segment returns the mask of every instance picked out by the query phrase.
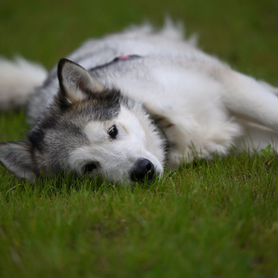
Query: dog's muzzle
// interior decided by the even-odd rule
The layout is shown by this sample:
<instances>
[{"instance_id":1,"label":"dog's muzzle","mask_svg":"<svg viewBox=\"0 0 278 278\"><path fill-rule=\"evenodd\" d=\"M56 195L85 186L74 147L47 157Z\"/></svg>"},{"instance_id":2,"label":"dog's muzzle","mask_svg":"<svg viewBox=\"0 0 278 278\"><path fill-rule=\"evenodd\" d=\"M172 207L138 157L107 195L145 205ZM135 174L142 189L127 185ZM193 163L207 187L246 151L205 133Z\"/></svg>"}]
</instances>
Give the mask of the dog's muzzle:
<instances>
[{"instance_id":1,"label":"dog's muzzle","mask_svg":"<svg viewBox=\"0 0 278 278\"><path fill-rule=\"evenodd\" d=\"M130 172L130 177L132 181L137 182L142 182L146 180L148 181L152 181L155 177L155 168L152 162L147 159L143 158L141 158L137 160L134 165Z\"/></svg>"}]
</instances>

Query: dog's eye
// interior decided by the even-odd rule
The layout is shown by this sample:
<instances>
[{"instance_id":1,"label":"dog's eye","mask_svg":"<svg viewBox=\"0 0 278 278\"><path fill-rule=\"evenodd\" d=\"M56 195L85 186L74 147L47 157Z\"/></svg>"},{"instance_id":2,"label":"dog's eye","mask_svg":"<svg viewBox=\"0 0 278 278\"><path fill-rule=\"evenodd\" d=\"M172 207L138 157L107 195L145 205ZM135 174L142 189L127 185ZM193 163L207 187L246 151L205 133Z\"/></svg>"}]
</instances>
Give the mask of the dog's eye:
<instances>
[{"instance_id":1,"label":"dog's eye","mask_svg":"<svg viewBox=\"0 0 278 278\"><path fill-rule=\"evenodd\" d=\"M85 174L90 173L94 170L98 168L98 163L96 162L90 162L86 164L85 164L82 169L82 172Z\"/></svg>"},{"instance_id":2,"label":"dog's eye","mask_svg":"<svg viewBox=\"0 0 278 278\"><path fill-rule=\"evenodd\" d=\"M112 125L107 131L107 132L110 137L110 138L115 139L116 139L118 133L118 129L117 129L116 125Z\"/></svg>"}]
</instances>

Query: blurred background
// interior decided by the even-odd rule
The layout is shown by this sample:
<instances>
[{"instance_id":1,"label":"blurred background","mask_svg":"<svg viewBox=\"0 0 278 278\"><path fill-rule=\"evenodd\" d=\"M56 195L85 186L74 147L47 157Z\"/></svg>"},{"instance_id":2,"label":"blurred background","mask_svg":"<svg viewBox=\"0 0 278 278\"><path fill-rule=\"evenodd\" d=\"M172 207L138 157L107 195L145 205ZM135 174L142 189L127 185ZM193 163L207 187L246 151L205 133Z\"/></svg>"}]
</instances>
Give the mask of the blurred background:
<instances>
[{"instance_id":1,"label":"blurred background","mask_svg":"<svg viewBox=\"0 0 278 278\"><path fill-rule=\"evenodd\" d=\"M236 156L206 164L203 160L195 165L189 165L174 173L167 174L159 186L146 190L140 187L131 189L106 186L98 188L88 179L72 183L71 177L38 183L34 186L15 180L0 166L0 277L168 277L274 277L277 272L277 163L275 155L266 153L260 157ZM139 24L147 20L158 27L162 26L165 16L184 22L187 35L199 34L199 45L205 51L221 58L238 70L277 85L277 0L97 0L0 0L0 55L9 58L19 55L45 65L50 70L60 59L73 51L85 40L121 30L133 24ZM27 128L24 111L0 113L0 141L24 139Z\"/></svg>"},{"instance_id":2,"label":"blurred background","mask_svg":"<svg viewBox=\"0 0 278 278\"><path fill-rule=\"evenodd\" d=\"M199 0L139 0L135 1L125 0L105 0L101 1L89 0L61 0L57 1L39 0L0 0L0 56L11 57L18 54L28 59L40 62L50 69L62 57L75 50L83 41L93 37L99 37L105 34L121 30L132 24L139 24L146 20L158 27L162 25L165 17L169 16L184 23L187 34L199 33L199 44L202 49L223 59L239 70L274 83L277 76L277 39L276 32L277 0L213 0L209 1Z\"/></svg>"}]
</instances>

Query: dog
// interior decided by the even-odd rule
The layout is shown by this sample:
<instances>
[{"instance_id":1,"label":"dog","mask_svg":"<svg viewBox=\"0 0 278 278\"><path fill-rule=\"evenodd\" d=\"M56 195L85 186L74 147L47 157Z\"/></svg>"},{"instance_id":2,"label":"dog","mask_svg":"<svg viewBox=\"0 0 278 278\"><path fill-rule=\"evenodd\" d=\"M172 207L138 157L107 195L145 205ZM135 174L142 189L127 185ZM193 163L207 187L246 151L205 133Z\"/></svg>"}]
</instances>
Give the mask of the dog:
<instances>
[{"instance_id":1,"label":"dog","mask_svg":"<svg viewBox=\"0 0 278 278\"><path fill-rule=\"evenodd\" d=\"M196 159L210 159L215 155L226 156L233 150L253 152L262 150L269 145L277 152L278 110L278 89L264 82L259 81L238 72L216 58L208 55L197 48L195 38L184 39L182 28L168 21L159 32L149 25L134 27L117 34L109 35L101 39L90 40L69 56L60 60L57 67L48 73L39 65L18 58L14 63L1 58L0 65L0 106L2 110L24 105L28 98L27 113L31 129L25 141L4 143L0 145L0 159L3 165L17 176L34 182L36 178L42 175L50 176L60 172L73 172L81 175L100 176L115 183L125 183L140 182L162 176L165 167L174 169L183 163L189 163Z\"/></svg>"}]
</instances>

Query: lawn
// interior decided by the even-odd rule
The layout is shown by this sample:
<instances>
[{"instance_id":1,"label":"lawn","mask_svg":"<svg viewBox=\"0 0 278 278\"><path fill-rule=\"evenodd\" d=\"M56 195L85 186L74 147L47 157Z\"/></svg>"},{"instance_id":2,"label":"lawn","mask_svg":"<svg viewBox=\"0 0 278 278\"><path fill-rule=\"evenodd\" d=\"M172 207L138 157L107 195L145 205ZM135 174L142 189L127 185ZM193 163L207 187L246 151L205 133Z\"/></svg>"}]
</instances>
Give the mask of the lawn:
<instances>
[{"instance_id":1,"label":"lawn","mask_svg":"<svg viewBox=\"0 0 278 278\"><path fill-rule=\"evenodd\" d=\"M89 179L64 176L40 180L34 185L16 179L0 166L0 277L276 277L278 272L277 239L278 193L277 156L268 149L257 155L241 154L182 166L177 172L166 172L164 178L150 186L121 187ZM250 0L241 1L161 0L142 0L134 2L123 0L96 1L90 0L74 1L0 0L0 54L8 58L17 54L42 63L49 68L91 36L99 36L122 29L132 23L140 23L146 18L158 26L162 24L165 15L170 14L174 18L186 22L188 33L199 32L200 44L203 49L223 59L239 70L274 84L277 76L277 36L275 38L277 2L273 0L258 1ZM28 128L23 111L0 113L0 141L23 139Z\"/></svg>"}]
</instances>

